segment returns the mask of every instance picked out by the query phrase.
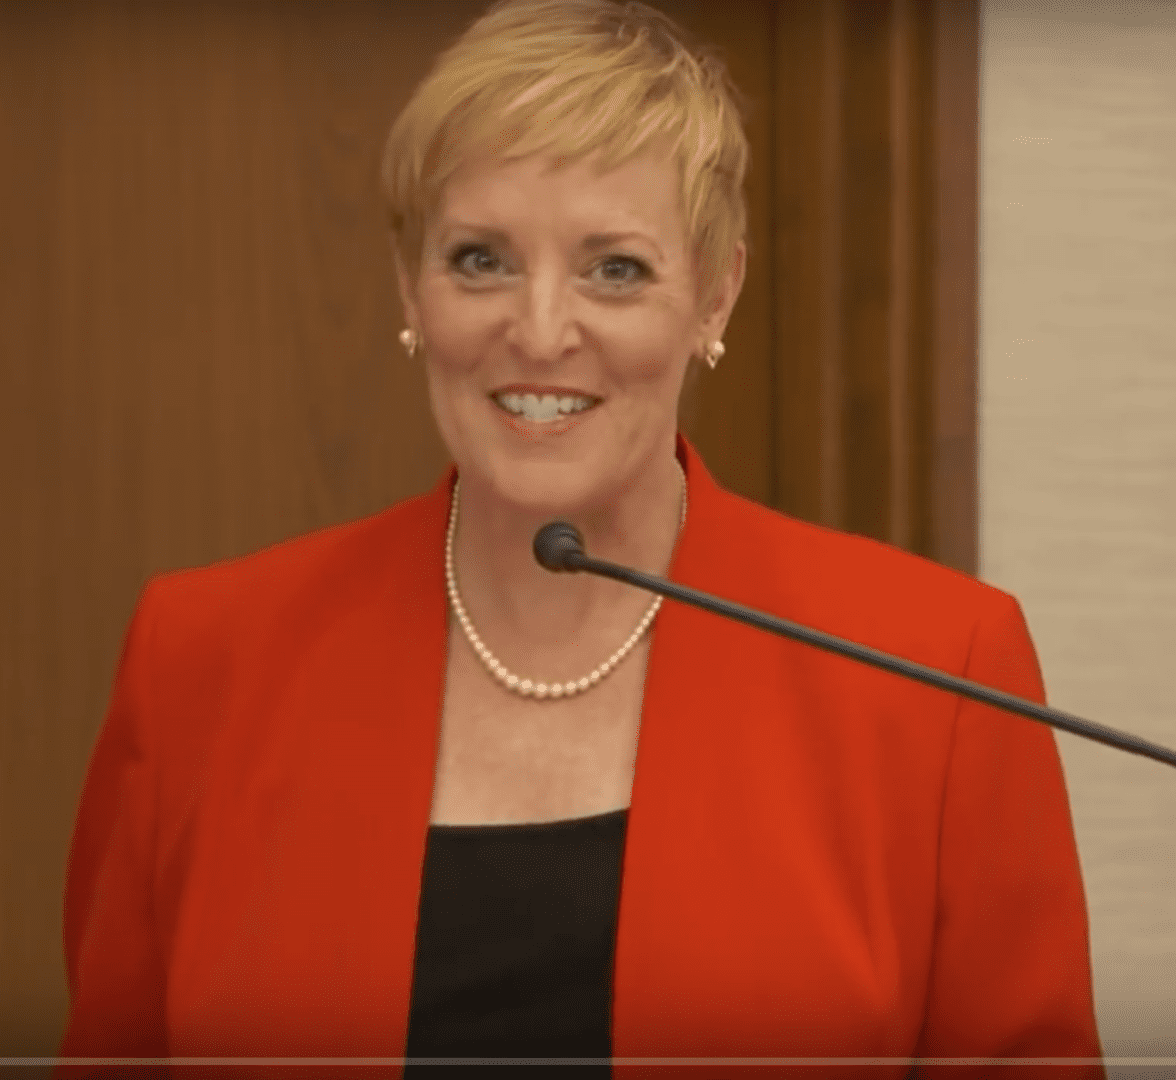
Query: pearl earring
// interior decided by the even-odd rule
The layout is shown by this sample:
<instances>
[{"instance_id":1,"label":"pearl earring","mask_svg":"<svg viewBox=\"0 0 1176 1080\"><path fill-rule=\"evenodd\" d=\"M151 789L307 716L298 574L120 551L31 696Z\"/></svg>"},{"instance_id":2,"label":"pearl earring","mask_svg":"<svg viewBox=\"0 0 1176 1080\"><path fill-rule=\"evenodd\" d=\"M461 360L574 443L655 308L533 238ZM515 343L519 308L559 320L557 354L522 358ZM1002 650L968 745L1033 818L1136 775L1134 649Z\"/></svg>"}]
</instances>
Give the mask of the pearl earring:
<instances>
[{"instance_id":1,"label":"pearl earring","mask_svg":"<svg viewBox=\"0 0 1176 1080\"><path fill-rule=\"evenodd\" d=\"M716 367L720 358L725 354L725 347L721 340L717 340L707 347L704 354L707 362L712 370Z\"/></svg>"},{"instance_id":2,"label":"pearl earring","mask_svg":"<svg viewBox=\"0 0 1176 1080\"><path fill-rule=\"evenodd\" d=\"M418 343L418 338L416 332L410 328L406 328L399 334L399 339L411 358L414 354Z\"/></svg>"}]
</instances>

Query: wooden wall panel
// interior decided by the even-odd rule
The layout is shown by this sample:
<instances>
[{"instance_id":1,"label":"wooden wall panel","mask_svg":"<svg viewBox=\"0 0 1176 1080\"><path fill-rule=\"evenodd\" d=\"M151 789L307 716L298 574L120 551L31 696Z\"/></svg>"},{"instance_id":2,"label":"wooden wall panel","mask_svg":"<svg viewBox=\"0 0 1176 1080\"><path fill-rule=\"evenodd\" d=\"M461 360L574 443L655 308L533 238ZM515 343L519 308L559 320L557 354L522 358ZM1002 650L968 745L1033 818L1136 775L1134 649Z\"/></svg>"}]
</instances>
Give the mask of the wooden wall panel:
<instances>
[{"instance_id":1,"label":"wooden wall panel","mask_svg":"<svg viewBox=\"0 0 1176 1080\"><path fill-rule=\"evenodd\" d=\"M874 537L975 574L976 482L975 478L977 15L976 3L935 4L932 0L817 0L776 5L773 276L776 460L773 505L802 518Z\"/></svg>"},{"instance_id":2,"label":"wooden wall panel","mask_svg":"<svg viewBox=\"0 0 1176 1080\"><path fill-rule=\"evenodd\" d=\"M739 86L749 100L745 121L751 148L751 163L745 186L748 208L748 253L745 283L724 335L726 353L715 370L697 365L687 379L679 413L682 431L697 445L714 477L727 488L771 506L775 499L773 475L776 380L773 346L773 269L770 239L773 207L772 116L773 98L773 0L732 0L718 5L708 0L663 0L656 5L720 51Z\"/></svg>"},{"instance_id":3,"label":"wooden wall panel","mask_svg":"<svg viewBox=\"0 0 1176 1080\"><path fill-rule=\"evenodd\" d=\"M135 598L149 574L244 553L324 525L372 512L433 483L446 458L428 411L423 374L395 340L401 323L379 197L378 158L387 126L442 42L482 10L482 3L265 3L56 0L0 5L0 159L3 163L0 278L0 503L8 512L0 544L0 1055L53 1054L66 1009L60 908L65 855L85 766L107 701L117 655Z\"/></svg>"},{"instance_id":4,"label":"wooden wall panel","mask_svg":"<svg viewBox=\"0 0 1176 1080\"><path fill-rule=\"evenodd\" d=\"M149 574L242 554L324 525L363 516L432 485L446 461L418 363L409 362L395 337L403 325L383 223L376 170L387 128L436 53L487 6L484 0L192 1L32 0L0 6L0 504L8 513L0 537L0 1056L53 1055L66 1011L60 908L67 846L82 781L135 598ZM970 570L974 562L974 285L975 3L922 0L665 0L659 6L721 49L752 104L748 274L717 372L703 371L682 404L683 425L720 481L738 492L807 519L867 533Z\"/></svg>"},{"instance_id":5,"label":"wooden wall panel","mask_svg":"<svg viewBox=\"0 0 1176 1080\"><path fill-rule=\"evenodd\" d=\"M920 286L926 298L917 325L924 340L920 385L923 404L917 458L925 463L920 476L921 550L943 563L976 575L979 566L978 430L979 416L979 143L980 21L978 2L944 3L920 0L925 43L922 87L931 108L930 121L923 127L923 165L915 195L932 208L932 222L923 231L919 252L929 269Z\"/></svg>"}]
</instances>

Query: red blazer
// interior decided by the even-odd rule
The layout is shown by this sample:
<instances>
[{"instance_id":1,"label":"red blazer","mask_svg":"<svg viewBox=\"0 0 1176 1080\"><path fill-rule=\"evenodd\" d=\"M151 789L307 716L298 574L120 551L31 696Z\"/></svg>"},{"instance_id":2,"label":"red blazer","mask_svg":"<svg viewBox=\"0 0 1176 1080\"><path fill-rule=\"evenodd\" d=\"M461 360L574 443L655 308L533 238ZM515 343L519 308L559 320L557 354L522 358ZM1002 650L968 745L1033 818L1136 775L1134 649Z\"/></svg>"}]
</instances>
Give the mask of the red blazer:
<instances>
[{"instance_id":1,"label":"red blazer","mask_svg":"<svg viewBox=\"0 0 1176 1080\"><path fill-rule=\"evenodd\" d=\"M614 979L613 1045L615 1057L1098 1057L1085 900L1066 787L1051 728L668 600L655 620L624 858ZM309 534L242 558L151 578L138 600L80 802L65 890L64 940L72 1002L61 1056L403 1057L448 635L442 552L453 466L432 491L361 520ZM719 488L694 449L678 436L689 485L689 515L669 575L676 581L1038 701L1046 700L1037 660L1018 601L999 589L882 543L798 521Z\"/></svg>"}]
</instances>

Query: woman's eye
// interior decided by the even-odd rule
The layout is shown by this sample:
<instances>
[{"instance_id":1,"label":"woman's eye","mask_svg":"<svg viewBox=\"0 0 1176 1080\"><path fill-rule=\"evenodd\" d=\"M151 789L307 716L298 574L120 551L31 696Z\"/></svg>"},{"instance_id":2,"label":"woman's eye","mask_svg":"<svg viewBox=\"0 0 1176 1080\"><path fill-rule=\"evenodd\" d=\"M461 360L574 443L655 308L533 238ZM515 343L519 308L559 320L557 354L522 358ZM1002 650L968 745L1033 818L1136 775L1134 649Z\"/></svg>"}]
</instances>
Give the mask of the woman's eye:
<instances>
[{"instance_id":1,"label":"woman's eye","mask_svg":"<svg viewBox=\"0 0 1176 1080\"><path fill-rule=\"evenodd\" d=\"M602 268L613 266L629 267L636 272L627 278L609 277L605 279L611 284L629 285L648 277L648 268L638 260L628 257L611 257L598 265Z\"/></svg>"},{"instance_id":2,"label":"woman's eye","mask_svg":"<svg viewBox=\"0 0 1176 1080\"><path fill-rule=\"evenodd\" d=\"M491 270L498 259L489 249L481 245L464 245L453 252L450 261L450 266L467 275ZM594 270L613 269L619 268L623 271L630 271L625 277L613 273L606 274L603 279L610 288L631 285L649 276L649 271L645 264L636 259L625 256L612 256L597 264ZM489 267L483 260L487 258L490 262Z\"/></svg>"},{"instance_id":3,"label":"woman's eye","mask_svg":"<svg viewBox=\"0 0 1176 1080\"><path fill-rule=\"evenodd\" d=\"M453 267L465 273L469 268L465 261L467 256L474 255L489 256L488 249L482 246L465 245L457 249L451 257L450 262Z\"/></svg>"}]
</instances>

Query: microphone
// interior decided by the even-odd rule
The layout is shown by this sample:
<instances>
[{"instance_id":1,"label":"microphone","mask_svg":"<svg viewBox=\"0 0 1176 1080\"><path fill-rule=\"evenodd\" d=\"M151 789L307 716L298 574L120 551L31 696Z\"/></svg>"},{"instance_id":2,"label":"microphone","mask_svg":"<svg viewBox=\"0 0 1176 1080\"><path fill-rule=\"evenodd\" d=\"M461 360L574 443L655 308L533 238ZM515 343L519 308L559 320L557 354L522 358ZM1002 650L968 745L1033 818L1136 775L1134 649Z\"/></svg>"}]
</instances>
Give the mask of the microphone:
<instances>
[{"instance_id":1,"label":"microphone","mask_svg":"<svg viewBox=\"0 0 1176 1080\"><path fill-rule=\"evenodd\" d=\"M555 521L542 526L535 535L532 549L539 564L554 572L587 572L614 579L702 609L911 679L1130 752L1176 767L1176 752L1148 741L999 690L713 596L643 572L589 557L584 551L582 534L567 521Z\"/></svg>"}]
</instances>

